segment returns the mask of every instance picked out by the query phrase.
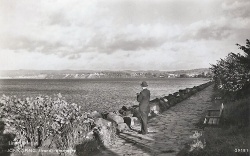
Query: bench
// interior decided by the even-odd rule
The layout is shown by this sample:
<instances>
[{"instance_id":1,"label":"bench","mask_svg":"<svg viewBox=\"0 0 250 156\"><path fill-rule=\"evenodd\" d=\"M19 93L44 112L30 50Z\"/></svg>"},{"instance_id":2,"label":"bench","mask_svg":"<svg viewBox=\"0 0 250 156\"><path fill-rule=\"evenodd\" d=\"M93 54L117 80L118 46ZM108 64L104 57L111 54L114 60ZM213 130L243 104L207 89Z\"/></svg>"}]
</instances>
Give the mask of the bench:
<instances>
[{"instance_id":1,"label":"bench","mask_svg":"<svg viewBox=\"0 0 250 156\"><path fill-rule=\"evenodd\" d=\"M218 125L220 120L220 118L222 114L224 107L223 102L220 108L221 109L209 109L207 110L207 114L204 121L204 124L209 125Z\"/></svg>"}]
</instances>

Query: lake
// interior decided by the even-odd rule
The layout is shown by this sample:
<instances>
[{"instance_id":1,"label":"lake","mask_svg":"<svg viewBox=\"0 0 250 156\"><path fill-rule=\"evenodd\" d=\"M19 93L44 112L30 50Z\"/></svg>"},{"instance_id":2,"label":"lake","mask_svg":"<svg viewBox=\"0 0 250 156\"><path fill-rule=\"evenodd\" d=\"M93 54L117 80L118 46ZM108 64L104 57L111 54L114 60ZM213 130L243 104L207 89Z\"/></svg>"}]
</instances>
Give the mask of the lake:
<instances>
[{"instance_id":1,"label":"lake","mask_svg":"<svg viewBox=\"0 0 250 156\"><path fill-rule=\"evenodd\" d=\"M138 103L136 100L136 93L139 93L141 90L140 83L145 80L149 84L148 88L151 92L151 100L157 97L162 97L175 92L181 89L190 88L207 82L209 79L199 78L169 78L141 79L136 79L128 78L124 79L118 78L120 79L0 79L0 95L15 95L18 97L27 97L42 95L46 95L53 96L60 93L65 97L67 102L71 103L75 103L80 105L87 111L91 111L95 110L100 111L114 111L120 109L123 105L126 106L137 105Z\"/></svg>"}]
</instances>

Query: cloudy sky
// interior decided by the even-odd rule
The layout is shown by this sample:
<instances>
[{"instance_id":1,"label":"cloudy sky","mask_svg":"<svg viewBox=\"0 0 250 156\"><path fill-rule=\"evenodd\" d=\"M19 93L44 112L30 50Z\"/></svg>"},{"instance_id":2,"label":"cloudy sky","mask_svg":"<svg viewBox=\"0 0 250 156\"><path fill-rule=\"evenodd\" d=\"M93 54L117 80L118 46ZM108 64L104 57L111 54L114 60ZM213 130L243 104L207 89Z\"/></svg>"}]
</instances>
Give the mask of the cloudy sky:
<instances>
[{"instance_id":1,"label":"cloudy sky","mask_svg":"<svg viewBox=\"0 0 250 156\"><path fill-rule=\"evenodd\" d=\"M245 45L245 40L250 38L250 0L244 0L133 0L44 0L40 1L28 0L0 0L0 70L32 69L41 70L60 70L64 69L87 70L171 70L190 69L210 67L210 63L215 63L218 59L223 58L230 52L240 52L235 44L238 43Z\"/></svg>"}]
</instances>

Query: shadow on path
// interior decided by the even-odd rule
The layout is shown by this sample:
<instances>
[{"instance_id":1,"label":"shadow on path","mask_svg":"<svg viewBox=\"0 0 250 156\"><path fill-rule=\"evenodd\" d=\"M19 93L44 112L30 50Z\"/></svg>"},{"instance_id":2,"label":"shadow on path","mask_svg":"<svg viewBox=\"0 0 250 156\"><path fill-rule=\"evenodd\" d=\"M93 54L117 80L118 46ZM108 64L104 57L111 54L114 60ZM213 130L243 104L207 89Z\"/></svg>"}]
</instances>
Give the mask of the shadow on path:
<instances>
[{"instance_id":1,"label":"shadow on path","mask_svg":"<svg viewBox=\"0 0 250 156\"><path fill-rule=\"evenodd\" d=\"M94 156L98 155L107 156L120 156L118 154L112 151L105 147L103 147L99 149L88 154L88 156ZM85 156L83 155L76 155L79 156Z\"/></svg>"},{"instance_id":2,"label":"shadow on path","mask_svg":"<svg viewBox=\"0 0 250 156\"><path fill-rule=\"evenodd\" d=\"M141 149L146 153L148 153L150 155L154 155L159 152L158 151L158 150L154 148L150 145L148 144L152 144L154 143L153 139L148 139L144 137L146 136L138 136L136 133L135 135L128 133L121 133L118 137L124 140L128 143L132 144L131 145Z\"/></svg>"}]
</instances>

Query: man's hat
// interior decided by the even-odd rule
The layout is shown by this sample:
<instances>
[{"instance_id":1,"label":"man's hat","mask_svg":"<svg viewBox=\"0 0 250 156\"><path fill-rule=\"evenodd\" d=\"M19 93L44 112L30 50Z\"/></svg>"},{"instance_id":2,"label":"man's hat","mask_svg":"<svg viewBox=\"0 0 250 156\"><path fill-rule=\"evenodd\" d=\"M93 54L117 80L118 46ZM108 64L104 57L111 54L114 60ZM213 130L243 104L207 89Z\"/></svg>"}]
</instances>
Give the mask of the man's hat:
<instances>
[{"instance_id":1,"label":"man's hat","mask_svg":"<svg viewBox=\"0 0 250 156\"><path fill-rule=\"evenodd\" d=\"M146 81L144 81L141 83L141 87L147 87L148 86Z\"/></svg>"}]
</instances>

